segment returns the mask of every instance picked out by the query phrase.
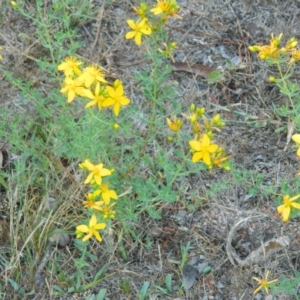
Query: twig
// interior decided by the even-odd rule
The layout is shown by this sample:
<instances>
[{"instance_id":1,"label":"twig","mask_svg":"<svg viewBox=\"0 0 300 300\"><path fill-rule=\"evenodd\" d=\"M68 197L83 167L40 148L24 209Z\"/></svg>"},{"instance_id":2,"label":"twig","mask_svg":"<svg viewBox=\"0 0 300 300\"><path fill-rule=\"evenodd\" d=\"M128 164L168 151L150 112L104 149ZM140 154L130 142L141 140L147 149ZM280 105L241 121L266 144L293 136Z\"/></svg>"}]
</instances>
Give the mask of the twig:
<instances>
[{"instance_id":1,"label":"twig","mask_svg":"<svg viewBox=\"0 0 300 300\"><path fill-rule=\"evenodd\" d=\"M91 52L91 57L92 57L94 50L99 39L101 34L101 25L103 17L105 2L104 0L102 4L102 5L98 14L98 18L97 25L98 26L96 35L95 40L92 46L91 50L90 54Z\"/></svg>"},{"instance_id":2,"label":"twig","mask_svg":"<svg viewBox=\"0 0 300 300\"><path fill-rule=\"evenodd\" d=\"M264 217L267 215L257 215L255 216L251 216L245 219L243 219L236 223L230 231L227 239L226 248L226 252L229 259L231 263L235 266L235 262L236 260L240 266L245 266L263 261L278 251L281 250L289 245L290 241L288 237L284 236L277 238L272 239L264 243L260 247L253 251L242 261L235 251L232 246L232 241L237 230L239 225L244 222L252 218L257 218Z\"/></svg>"},{"instance_id":3,"label":"twig","mask_svg":"<svg viewBox=\"0 0 300 300\"><path fill-rule=\"evenodd\" d=\"M45 285L45 277L43 273L43 271L48 261L51 256L50 246L48 245L46 252L37 269L35 277L35 285L41 287Z\"/></svg>"}]
</instances>

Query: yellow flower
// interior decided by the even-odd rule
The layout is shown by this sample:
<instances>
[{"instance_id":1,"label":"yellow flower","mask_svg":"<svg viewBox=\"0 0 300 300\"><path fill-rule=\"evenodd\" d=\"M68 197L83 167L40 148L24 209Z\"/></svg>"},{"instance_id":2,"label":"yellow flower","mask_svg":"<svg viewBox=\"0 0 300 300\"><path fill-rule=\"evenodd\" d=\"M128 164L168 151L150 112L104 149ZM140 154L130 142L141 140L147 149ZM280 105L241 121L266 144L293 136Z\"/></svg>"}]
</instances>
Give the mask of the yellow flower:
<instances>
[{"instance_id":1,"label":"yellow flower","mask_svg":"<svg viewBox=\"0 0 300 300\"><path fill-rule=\"evenodd\" d=\"M109 205L110 201L111 198L115 200L119 199L115 191L113 190L109 190L109 184L107 183L104 184L102 184L100 188L99 193L102 197L103 201L104 201L105 205Z\"/></svg>"},{"instance_id":2,"label":"yellow flower","mask_svg":"<svg viewBox=\"0 0 300 300\"><path fill-rule=\"evenodd\" d=\"M97 223L97 219L95 215L92 215L92 216L89 222L89 225L80 225L76 227L76 230L77 238L83 236L83 233L87 233L87 234L82 240L83 242L86 241L92 237L95 236L95 237L100 243L102 240L102 238L99 233L98 230L104 229L106 226L106 224L104 223Z\"/></svg>"},{"instance_id":3,"label":"yellow flower","mask_svg":"<svg viewBox=\"0 0 300 300\"><path fill-rule=\"evenodd\" d=\"M91 90L86 89L82 86L83 82L77 78L78 79L73 79L69 77L66 77L62 88L60 91L63 94L67 94L68 99L67 100L68 103L71 103L74 99L76 95L78 95L84 97L89 97L87 98L93 97L93 94L89 91Z\"/></svg>"},{"instance_id":4,"label":"yellow flower","mask_svg":"<svg viewBox=\"0 0 300 300\"><path fill-rule=\"evenodd\" d=\"M250 51L255 52L259 52L258 55L259 58L263 60L274 59L275 59L281 54L283 54L287 52L287 49L285 48L281 48L279 49L280 42L282 37L282 32L278 37L274 37L272 33L270 43L269 45L257 46L259 45L249 46L248 48Z\"/></svg>"},{"instance_id":5,"label":"yellow flower","mask_svg":"<svg viewBox=\"0 0 300 300\"><path fill-rule=\"evenodd\" d=\"M96 198L98 195L94 193L88 193L85 201L83 201L83 204L84 208L89 208L97 210L100 210L102 205L102 202L104 201L96 201Z\"/></svg>"},{"instance_id":6,"label":"yellow flower","mask_svg":"<svg viewBox=\"0 0 300 300\"><path fill-rule=\"evenodd\" d=\"M113 129L118 130L120 127L120 125L116 123L114 124L113 125Z\"/></svg>"},{"instance_id":7,"label":"yellow flower","mask_svg":"<svg viewBox=\"0 0 300 300\"><path fill-rule=\"evenodd\" d=\"M0 51L4 50L3 49L2 45L1 47L0 45ZM0 53L0 60L2 60L2 55Z\"/></svg>"},{"instance_id":8,"label":"yellow flower","mask_svg":"<svg viewBox=\"0 0 300 300\"><path fill-rule=\"evenodd\" d=\"M289 62L287 63L290 64L291 64L295 62L300 60L300 51L296 49L293 49L290 54L291 54L291 58Z\"/></svg>"},{"instance_id":9,"label":"yellow flower","mask_svg":"<svg viewBox=\"0 0 300 300\"><path fill-rule=\"evenodd\" d=\"M93 83L107 83L107 82L104 78L104 72L102 68L98 66L94 65L93 66L89 66L85 68L82 74L80 75L79 80L82 80L84 83L85 87L89 88Z\"/></svg>"},{"instance_id":10,"label":"yellow flower","mask_svg":"<svg viewBox=\"0 0 300 300\"><path fill-rule=\"evenodd\" d=\"M228 158L229 157L225 156L225 152L223 148L218 148L218 150L214 153L212 154L211 158L212 166L216 166L225 170L229 171L230 169L230 168L227 162Z\"/></svg>"},{"instance_id":11,"label":"yellow flower","mask_svg":"<svg viewBox=\"0 0 300 300\"><path fill-rule=\"evenodd\" d=\"M177 14L177 10L181 7L177 4L176 0L157 0L157 4L150 11L155 15L164 14L163 19L168 19L168 17L176 17L180 19L183 19L178 15Z\"/></svg>"},{"instance_id":12,"label":"yellow flower","mask_svg":"<svg viewBox=\"0 0 300 300\"><path fill-rule=\"evenodd\" d=\"M172 121L168 118L166 118L167 124L172 131L177 132L179 131L183 124L184 123L180 120L176 118L178 117L174 116Z\"/></svg>"},{"instance_id":13,"label":"yellow flower","mask_svg":"<svg viewBox=\"0 0 300 300\"><path fill-rule=\"evenodd\" d=\"M205 164L209 166L210 164L211 166L211 154L217 151L219 147L218 146L217 144L211 144L211 141L207 134L204 134L201 141L195 140L190 141L189 144L191 148L194 153L192 159L194 163L202 159Z\"/></svg>"},{"instance_id":14,"label":"yellow flower","mask_svg":"<svg viewBox=\"0 0 300 300\"><path fill-rule=\"evenodd\" d=\"M113 85L115 85L113 87L109 86L106 86L107 94L108 92L108 97L104 100L102 106L104 107L111 106L115 107L113 109L115 115L117 116L119 115L120 107L128 105L131 102L128 98L123 95L124 91L122 83L118 80L116 80Z\"/></svg>"},{"instance_id":15,"label":"yellow flower","mask_svg":"<svg viewBox=\"0 0 300 300\"><path fill-rule=\"evenodd\" d=\"M56 68L60 71L63 71L66 77L67 76L72 76L73 74L80 75L81 73L81 69L80 71L79 67L82 63L82 62L73 57L67 57L64 62L63 62Z\"/></svg>"},{"instance_id":16,"label":"yellow flower","mask_svg":"<svg viewBox=\"0 0 300 300\"><path fill-rule=\"evenodd\" d=\"M92 94L92 97L90 97L92 101L86 104L85 108L89 108L89 107L97 105L99 110L101 110L102 109L104 100L108 97L108 95L105 87L101 87L99 81L96 85L94 94Z\"/></svg>"},{"instance_id":17,"label":"yellow flower","mask_svg":"<svg viewBox=\"0 0 300 300\"><path fill-rule=\"evenodd\" d=\"M13 7L18 7L18 3L14 1L12 1L10 2Z\"/></svg>"},{"instance_id":18,"label":"yellow flower","mask_svg":"<svg viewBox=\"0 0 300 300\"><path fill-rule=\"evenodd\" d=\"M93 165L88 159L83 162L84 163L79 164L79 167L83 169L89 170L91 172L88 176L84 182L86 184L90 183L93 179L98 185L101 185L102 181L102 177L108 176L111 175L112 172L110 170L103 168L103 164Z\"/></svg>"},{"instance_id":19,"label":"yellow flower","mask_svg":"<svg viewBox=\"0 0 300 300\"><path fill-rule=\"evenodd\" d=\"M297 145L298 146L297 155L298 156L300 157L300 134L294 134L292 137L292 139Z\"/></svg>"},{"instance_id":20,"label":"yellow flower","mask_svg":"<svg viewBox=\"0 0 300 300\"><path fill-rule=\"evenodd\" d=\"M140 8L133 7L134 10L140 18L141 19L145 19L147 16L147 12L148 8L147 4L143 3L141 3L140 6Z\"/></svg>"},{"instance_id":21,"label":"yellow flower","mask_svg":"<svg viewBox=\"0 0 300 300\"><path fill-rule=\"evenodd\" d=\"M277 279L271 281L267 281L269 273L269 271L267 271L264 279L260 279L255 277L252 278L257 281L259 284L258 288L254 291L254 295L255 294L263 288L264 288L267 294L268 294L268 285L277 281L279 280Z\"/></svg>"},{"instance_id":22,"label":"yellow flower","mask_svg":"<svg viewBox=\"0 0 300 300\"><path fill-rule=\"evenodd\" d=\"M299 195L292 197L291 199L289 195L287 195L283 196L283 202L285 203L277 207L277 212L280 214L282 214L282 220L283 222L287 222L289 219L290 214L291 212L291 208L293 207L297 209L300 209L300 204L298 203L292 203L300 197L300 193Z\"/></svg>"},{"instance_id":23,"label":"yellow flower","mask_svg":"<svg viewBox=\"0 0 300 300\"><path fill-rule=\"evenodd\" d=\"M132 20L127 20L127 23L128 25L133 31L128 32L125 36L126 40L127 39L135 38L135 42L137 45L141 45L141 39L143 34L145 35L149 35L153 32L148 24L148 20L145 18L143 19L135 22Z\"/></svg>"}]
</instances>

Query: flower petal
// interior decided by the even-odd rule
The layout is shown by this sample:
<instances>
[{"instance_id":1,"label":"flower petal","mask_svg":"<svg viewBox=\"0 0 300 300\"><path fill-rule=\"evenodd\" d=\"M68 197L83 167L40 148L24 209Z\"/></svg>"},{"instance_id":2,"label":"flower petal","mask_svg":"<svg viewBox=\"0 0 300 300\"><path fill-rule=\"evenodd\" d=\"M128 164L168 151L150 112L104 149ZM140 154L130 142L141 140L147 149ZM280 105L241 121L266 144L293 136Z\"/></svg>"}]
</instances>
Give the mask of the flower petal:
<instances>
[{"instance_id":1,"label":"flower petal","mask_svg":"<svg viewBox=\"0 0 300 300\"><path fill-rule=\"evenodd\" d=\"M84 242L91 238L92 237L92 233L89 233L89 234L85 236L82 240Z\"/></svg>"},{"instance_id":2,"label":"flower petal","mask_svg":"<svg viewBox=\"0 0 300 300\"><path fill-rule=\"evenodd\" d=\"M300 144L300 134L295 134L292 136L292 140L298 144Z\"/></svg>"},{"instance_id":3,"label":"flower petal","mask_svg":"<svg viewBox=\"0 0 300 300\"><path fill-rule=\"evenodd\" d=\"M90 173L84 182L84 184L87 184L91 182L94 176L93 173Z\"/></svg>"},{"instance_id":4,"label":"flower petal","mask_svg":"<svg viewBox=\"0 0 300 300\"><path fill-rule=\"evenodd\" d=\"M189 141L189 143L190 147L194 150L199 151L201 150L201 143L199 141L195 140L193 140Z\"/></svg>"},{"instance_id":5,"label":"flower petal","mask_svg":"<svg viewBox=\"0 0 300 300\"><path fill-rule=\"evenodd\" d=\"M142 45L141 44L141 40L142 34L139 32L137 32L135 36L135 41L138 46Z\"/></svg>"},{"instance_id":6,"label":"flower petal","mask_svg":"<svg viewBox=\"0 0 300 300\"><path fill-rule=\"evenodd\" d=\"M127 23L130 28L134 30L136 29L136 26L134 21L132 20L127 20Z\"/></svg>"},{"instance_id":7,"label":"flower petal","mask_svg":"<svg viewBox=\"0 0 300 300\"><path fill-rule=\"evenodd\" d=\"M95 231L94 234L97 240L100 242L102 241L102 237L100 236L99 232Z\"/></svg>"},{"instance_id":8,"label":"flower petal","mask_svg":"<svg viewBox=\"0 0 300 300\"><path fill-rule=\"evenodd\" d=\"M219 146L215 144L212 144L208 146L207 145L206 149L208 152L213 153L217 151L219 147Z\"/></svg>"},{"instance_id":9,"label":"flower petal","mask_svg":"<svg viewBox=\"0 0 300 300\"><path fill-rule=\"evenodd\" d=\"M282 218L283 222L287 222L289 218L291 208L290 207L286 207L283 211L282 216L283 220Z\"/></svg>"},{"instance_id":10,"label":"flower petal","mask_svg":"<svg viewBox=\"0 0 300 300\"><path fill-rule=\"evenodd\" d=\"M205 151L203 154L203 161L206 165L210 166L208 165L211 165L211 160L209 152Z\"/></svg>"},{"instance_id":11,"label":"flower petal","mask_svg":"<svg viewBox=\"0 0 300 300\"><path fill-rule=\"evenodd\" d=\"M97 223L97 219L95 215L92 215L92 216L89 222L89 228L90 228L94 227Z\"/></svg>"},{"instance_id":12,"label":"flower petal","mask_svg":"<svg viewBox=\"0 0 300 300\"><path fill-rule=\"evenodd\" d=\"M88 226L84 225L78 225L76 228L77 232L78 231L86 233L90 231L89 230Z\"/></svg>"},{"instance_id":13,"label":"flower petal","mask_svg":"<svg viewBox=\"0 0 300 300\"><path fill-rule=\"evenodd\" d=\"M197 152L193 154L192 161L195 163L200 160L201 160L203 156L203 152Z\"/></svg>"},{"instance_id":14,"label":"flower petal","mask_svg":"<svg viewBox=\"0 0 300 300\"><path fill-rule=\"evenodd\" d=\"M281 205L277 207L277 212L280 214L282 214L285 207L285 205Z\"/></svg>"},{"instance_id":15,"label":"flower petal","mask_svg":"<svg viewBox=\"0 0 300 300\"><path fill-rule=\"evenodd\" d=\"M134 31L129 31L131 32L127 32L125 36L125 39L129 39L133 38L136 34L136 32Z\"/></svg>"},{"instance_id":16,"label":"flower petal","mask_svg":"<svg viewBox=\"0 0 300 300\"><path fill-rule=\"evenodd\" d=\"M300 209L300 204L298 203L291 203L291 206L295 208Z\"/></svg>"}]
</instances>

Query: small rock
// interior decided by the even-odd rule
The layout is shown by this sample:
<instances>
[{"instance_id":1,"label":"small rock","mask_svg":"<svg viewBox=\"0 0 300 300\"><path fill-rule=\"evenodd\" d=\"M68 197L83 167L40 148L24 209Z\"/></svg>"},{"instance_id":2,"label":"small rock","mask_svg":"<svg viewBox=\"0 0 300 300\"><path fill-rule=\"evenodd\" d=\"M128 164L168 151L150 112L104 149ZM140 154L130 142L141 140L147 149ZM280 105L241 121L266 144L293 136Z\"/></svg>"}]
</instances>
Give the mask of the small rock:
<instances>
[{"instance_id":1,"label":"small rock","mask_svg":"<svg viewBox=\"0 0 300 300\"><path fill-rule=\"evenodd\" d=\"M44 207L45 212L48 212L54 209L56 205L56 199L51 197L48 197L45 202Z\"/></svg>"},{"instance_id":2,"label":"small rock","mask_svg":"<svg viewBox=\"0 0 300 300\"><path fill-rule=\"evenodd\" d=\"M69 234L62 233L58 230L54 230L53 234L49 237L49 241L52 243L53 243L60 247L64 247L69 243L71 239L69 235Z\"/></svg>"},{"instance_id":3,"label":"small rock","mask_svg":"<svg viewBox=\"0 0 300 300\"><path fill-rule=\"evenodd\" d=\"M190 265L186 265L183 270L183 284L185 289L187 290L191 288L194 284L196 280L198 275L198 271L194 267Z\"/></svg>"}]
</instances>

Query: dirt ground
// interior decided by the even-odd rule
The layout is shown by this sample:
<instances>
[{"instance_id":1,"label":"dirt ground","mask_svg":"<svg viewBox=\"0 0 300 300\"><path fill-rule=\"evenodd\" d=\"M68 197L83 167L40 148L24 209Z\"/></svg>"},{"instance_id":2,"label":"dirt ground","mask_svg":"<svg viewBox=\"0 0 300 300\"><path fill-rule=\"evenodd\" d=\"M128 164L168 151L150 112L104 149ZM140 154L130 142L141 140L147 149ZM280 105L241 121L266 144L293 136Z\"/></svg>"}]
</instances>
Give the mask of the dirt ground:
<instances>
[{"instance_id":1,"label":"dirt ground","mask_svg":"<svg viewBox=\"0 0 300 300\"><path fill-rule=\"evenodd\" d=\"M193 212L176 205L164 209L162 220L154 220L145 215L138 226L142 237L151 237L152 247L147 249L129 239L125 247L128 258L125 262L120 256L105 252L101 245L97 249L98 262L90 269L91 277L99 270L99 263L110 261L106 274L117 273L84 294L70 295L56 299L83 299L103 288L107 289L106 299L137 299L136 295L145 281L149 281L151 286L163 286L166 274L172 274L173 294L165 295L153 288L148 299L179 299L227 300L270 299L263 293L252 296L257 283L251 277L263 278L266 270L271 270L272 278L293 277L293 269L299 270L300 233L297 219L283 225L272 197L261 192L252 192L252 187L273 185L279 189L273 192L279 194L282 180L293 180L299 164L291 147L285 148L287 133L276 130L287 123L274 113L273 105L279 106L287 101L268 80L271 70L246 48L256 43L268 43L271 33L277 34L283 33L284 38L294 37L300 40L300 1L251 0L225 1L178 0L183 20L173 20L168 23L168 31L178 46L174 56L176 62L186 62L216 69L224 73L224 80L220 83L208 85L204 77L191 72L173 71L171 80L178 95L178 99L188 107L193 103L206 109L210 113L221 113L227 124L222 131L221 142L235 164L248 171L259 174L260 181L255 183L250 175L240 182L234 182L232 173L219 170L202 173L189 179L186 191L196 189L210 200ZM126 85L128 96L134 102L140 101L133 73L144 68L143 50L130 41L124 41L124 35L127 31L126 20L135 16L132 7L138 5L133 0L110 1L104 8L98 45L93 48L97 30L96 20L79 26L80 39L85 43L78 54L104 66L111 75L116 74ZM0 34L0 44L5 46L2 64L25 80L37 81L38 74L31 67L31 57L38 57L41 46L24 37L33 37L34 27L30 22L11 10L4 18ZM226 249L231 249L242 260L267 241L287 235L290 239L289 246L261 260L257 259L248 264L242 265L235 260L233 265ZM12 89L1 74L0 115L2 107L11 109L12 114L21 112L17 89ZM188 264L191 268L186 268L182 274L172 261L181 261L181 247L189 242L191 246L188 252ZM193 281L193 271L211 266L211 273L204 275L198 272L191 287L181 296L183 276ZM210 191L219 182L227 182L226 189L220 188L216 196L212 197ZM119 282L126 279L130 282L130 292L124 293ZM31 299L51 299L45 290ZM102 2L92 0L96 13L100 10ZM64 249L58 249L62 256L67 258L69 252ZM291 296L278 295L277 299L296 299ZM1 219L5 219L5 211L1 210ZM295 69L295 77L299 76L299 69ZM235 227L240 220L244 220L239 226Z\"/></svg>"}]
</instances>

